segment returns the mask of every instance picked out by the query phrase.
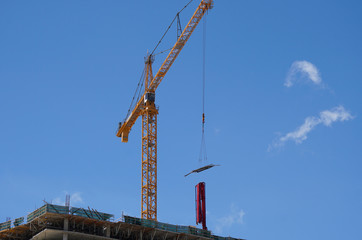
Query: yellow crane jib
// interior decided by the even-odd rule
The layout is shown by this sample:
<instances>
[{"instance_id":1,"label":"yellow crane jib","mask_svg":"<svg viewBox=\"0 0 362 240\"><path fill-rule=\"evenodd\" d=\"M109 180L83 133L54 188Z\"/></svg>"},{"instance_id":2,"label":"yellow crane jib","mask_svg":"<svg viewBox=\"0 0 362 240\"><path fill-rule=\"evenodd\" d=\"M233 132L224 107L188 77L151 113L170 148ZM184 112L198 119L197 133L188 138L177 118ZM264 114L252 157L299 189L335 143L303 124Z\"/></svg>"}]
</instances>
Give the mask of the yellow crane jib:
<instances>
[{"instance_id":1,"label":"yellow crane jib","mask_svg":"<svg viewBox=\"0 0 362 240\"><path fill-rule=\"evenodd\" d=\"M119 127L116 136L121 138L121 142L128 142L128 135L139 116L142 116L142 182L141 217L157 221L157 120L158 110L155 104L155 93L159 85L183 48L198 24L206 12L213 7L214 0L202 0L180 36L179 37L158 71L153 77L152 66L155 57L150 53L145 60L145 78L144 76L145 91L136 104L132 111L124 122L119 123Z\"/></svg>"}]
</instances>

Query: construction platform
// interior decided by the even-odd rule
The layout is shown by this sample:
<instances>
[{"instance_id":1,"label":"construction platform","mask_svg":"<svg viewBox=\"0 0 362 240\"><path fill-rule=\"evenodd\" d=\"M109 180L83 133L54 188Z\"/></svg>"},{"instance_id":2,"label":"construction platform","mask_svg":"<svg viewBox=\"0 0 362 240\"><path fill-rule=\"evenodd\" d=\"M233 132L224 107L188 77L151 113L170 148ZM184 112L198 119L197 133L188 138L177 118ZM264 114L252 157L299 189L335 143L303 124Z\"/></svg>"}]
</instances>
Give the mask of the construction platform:
<instances>
[{"instance_id":1,"label":"construction platform","mask_svg":"<svg viewBox=\"0 0 362 240\"><path fill-rule=\"evenodd\" d=\"M126 216L122 217L119 221L114 221L114 215L100 212L93 209L87 209L45 204L44 206L27 215L27 221L25 224L25 217L19 218L12 221L10 220L0 224L0 239L3 240L96 240L111 240L115 239L130 240L231 240L242 240L236 238L215 236L209 231L189 226L174 225L150 220Z\"/></svg>"}]
</instances>

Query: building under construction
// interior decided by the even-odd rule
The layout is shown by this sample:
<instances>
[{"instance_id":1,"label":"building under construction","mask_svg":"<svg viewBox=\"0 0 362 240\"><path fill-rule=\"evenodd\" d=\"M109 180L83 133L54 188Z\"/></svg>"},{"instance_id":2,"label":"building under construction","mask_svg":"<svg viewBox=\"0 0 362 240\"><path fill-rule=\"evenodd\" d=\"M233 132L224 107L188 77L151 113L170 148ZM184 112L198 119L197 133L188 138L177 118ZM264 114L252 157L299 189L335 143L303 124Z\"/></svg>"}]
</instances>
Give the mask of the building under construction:
<instances>
[{"instance_id":1,"label":"building under construction","mask_svg":"<svg viewBox=\"0 0 362 240\"><path fill-rule=\"evenodd\" d=\"M3 240L110 240L114 239L133 240L203 240L211 239L216 240L237 240L239 239L228 237L222 237L214 235L209 231L189 226L174 225L150 220L137 218L128 216L124 216L118 220L114 220L114 215L101 212L89 208L87 209L49 204L45 205L28 214L25 222L25 217L9 220L0 224L0 239Z\"/></svg>"}]
</instances>

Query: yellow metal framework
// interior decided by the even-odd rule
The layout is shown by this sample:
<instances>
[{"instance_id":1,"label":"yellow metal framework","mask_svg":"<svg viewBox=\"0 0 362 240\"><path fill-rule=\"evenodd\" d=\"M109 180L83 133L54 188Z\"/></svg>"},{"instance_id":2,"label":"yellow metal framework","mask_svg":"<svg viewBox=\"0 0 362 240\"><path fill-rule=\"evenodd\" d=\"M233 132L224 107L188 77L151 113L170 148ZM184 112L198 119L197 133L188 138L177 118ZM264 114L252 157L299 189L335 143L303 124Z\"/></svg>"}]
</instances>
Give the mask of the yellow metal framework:
<instances>
[{"instance_id":1,"label":"yellow metal framework","mask_svg":"<svg viewBox=\"0 0 362 240\"><path fill-rule=\"evenodd\" d=\"M155 91L183 48L198 24L206 12L213 7L213 0L202 0L198 7L170 52L154 77L153 78L152 69L153 55L147 56L146 62L145 91L143 95L139 100L129 116L120 126L116 135L121 138L121 142L128 142L128 136L131 129L138 117L142 115L142 192L141 217L146 219L157 220L157 117L158 111L154 103L155 95Z\"/></svg>"},{"instance_id":2,"label":"yellow metal framework","mask_svg":"<svg viewBox=\"0 0 362 240\"><path fill-rule=\"evenodd\" d=\"M150 81L153 77L152 70L152 64L153 60L151 55L148 55L146 61L145 89L147 93L144 98L144 108L142 111L142 202L141 217L148 219L157 220L157 117L158 111L155 105L154 101L155 93L148 89Z\"/></svg>"}]
</instances>

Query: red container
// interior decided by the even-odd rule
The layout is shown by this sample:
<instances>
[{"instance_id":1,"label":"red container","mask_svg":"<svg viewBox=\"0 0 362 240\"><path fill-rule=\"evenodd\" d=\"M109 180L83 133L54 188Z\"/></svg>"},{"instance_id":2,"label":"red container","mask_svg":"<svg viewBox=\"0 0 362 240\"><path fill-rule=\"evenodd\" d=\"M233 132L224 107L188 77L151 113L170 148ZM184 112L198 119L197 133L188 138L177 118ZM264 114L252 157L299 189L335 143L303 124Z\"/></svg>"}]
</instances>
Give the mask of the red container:
<instances>
[{"instance_id":1,"label":"red container","mask_svg":"<svg viewBox=\"0 0 362 240\"><path fill-rule=\"evenodd\" d=\"M206 212L205 193L205 183L203 182L199 182L195 187L196 197L195 195L196 201L196 224L202 223L202 225L204 230L207 230L206 223Z\"/></svg>"}]
</instances>

